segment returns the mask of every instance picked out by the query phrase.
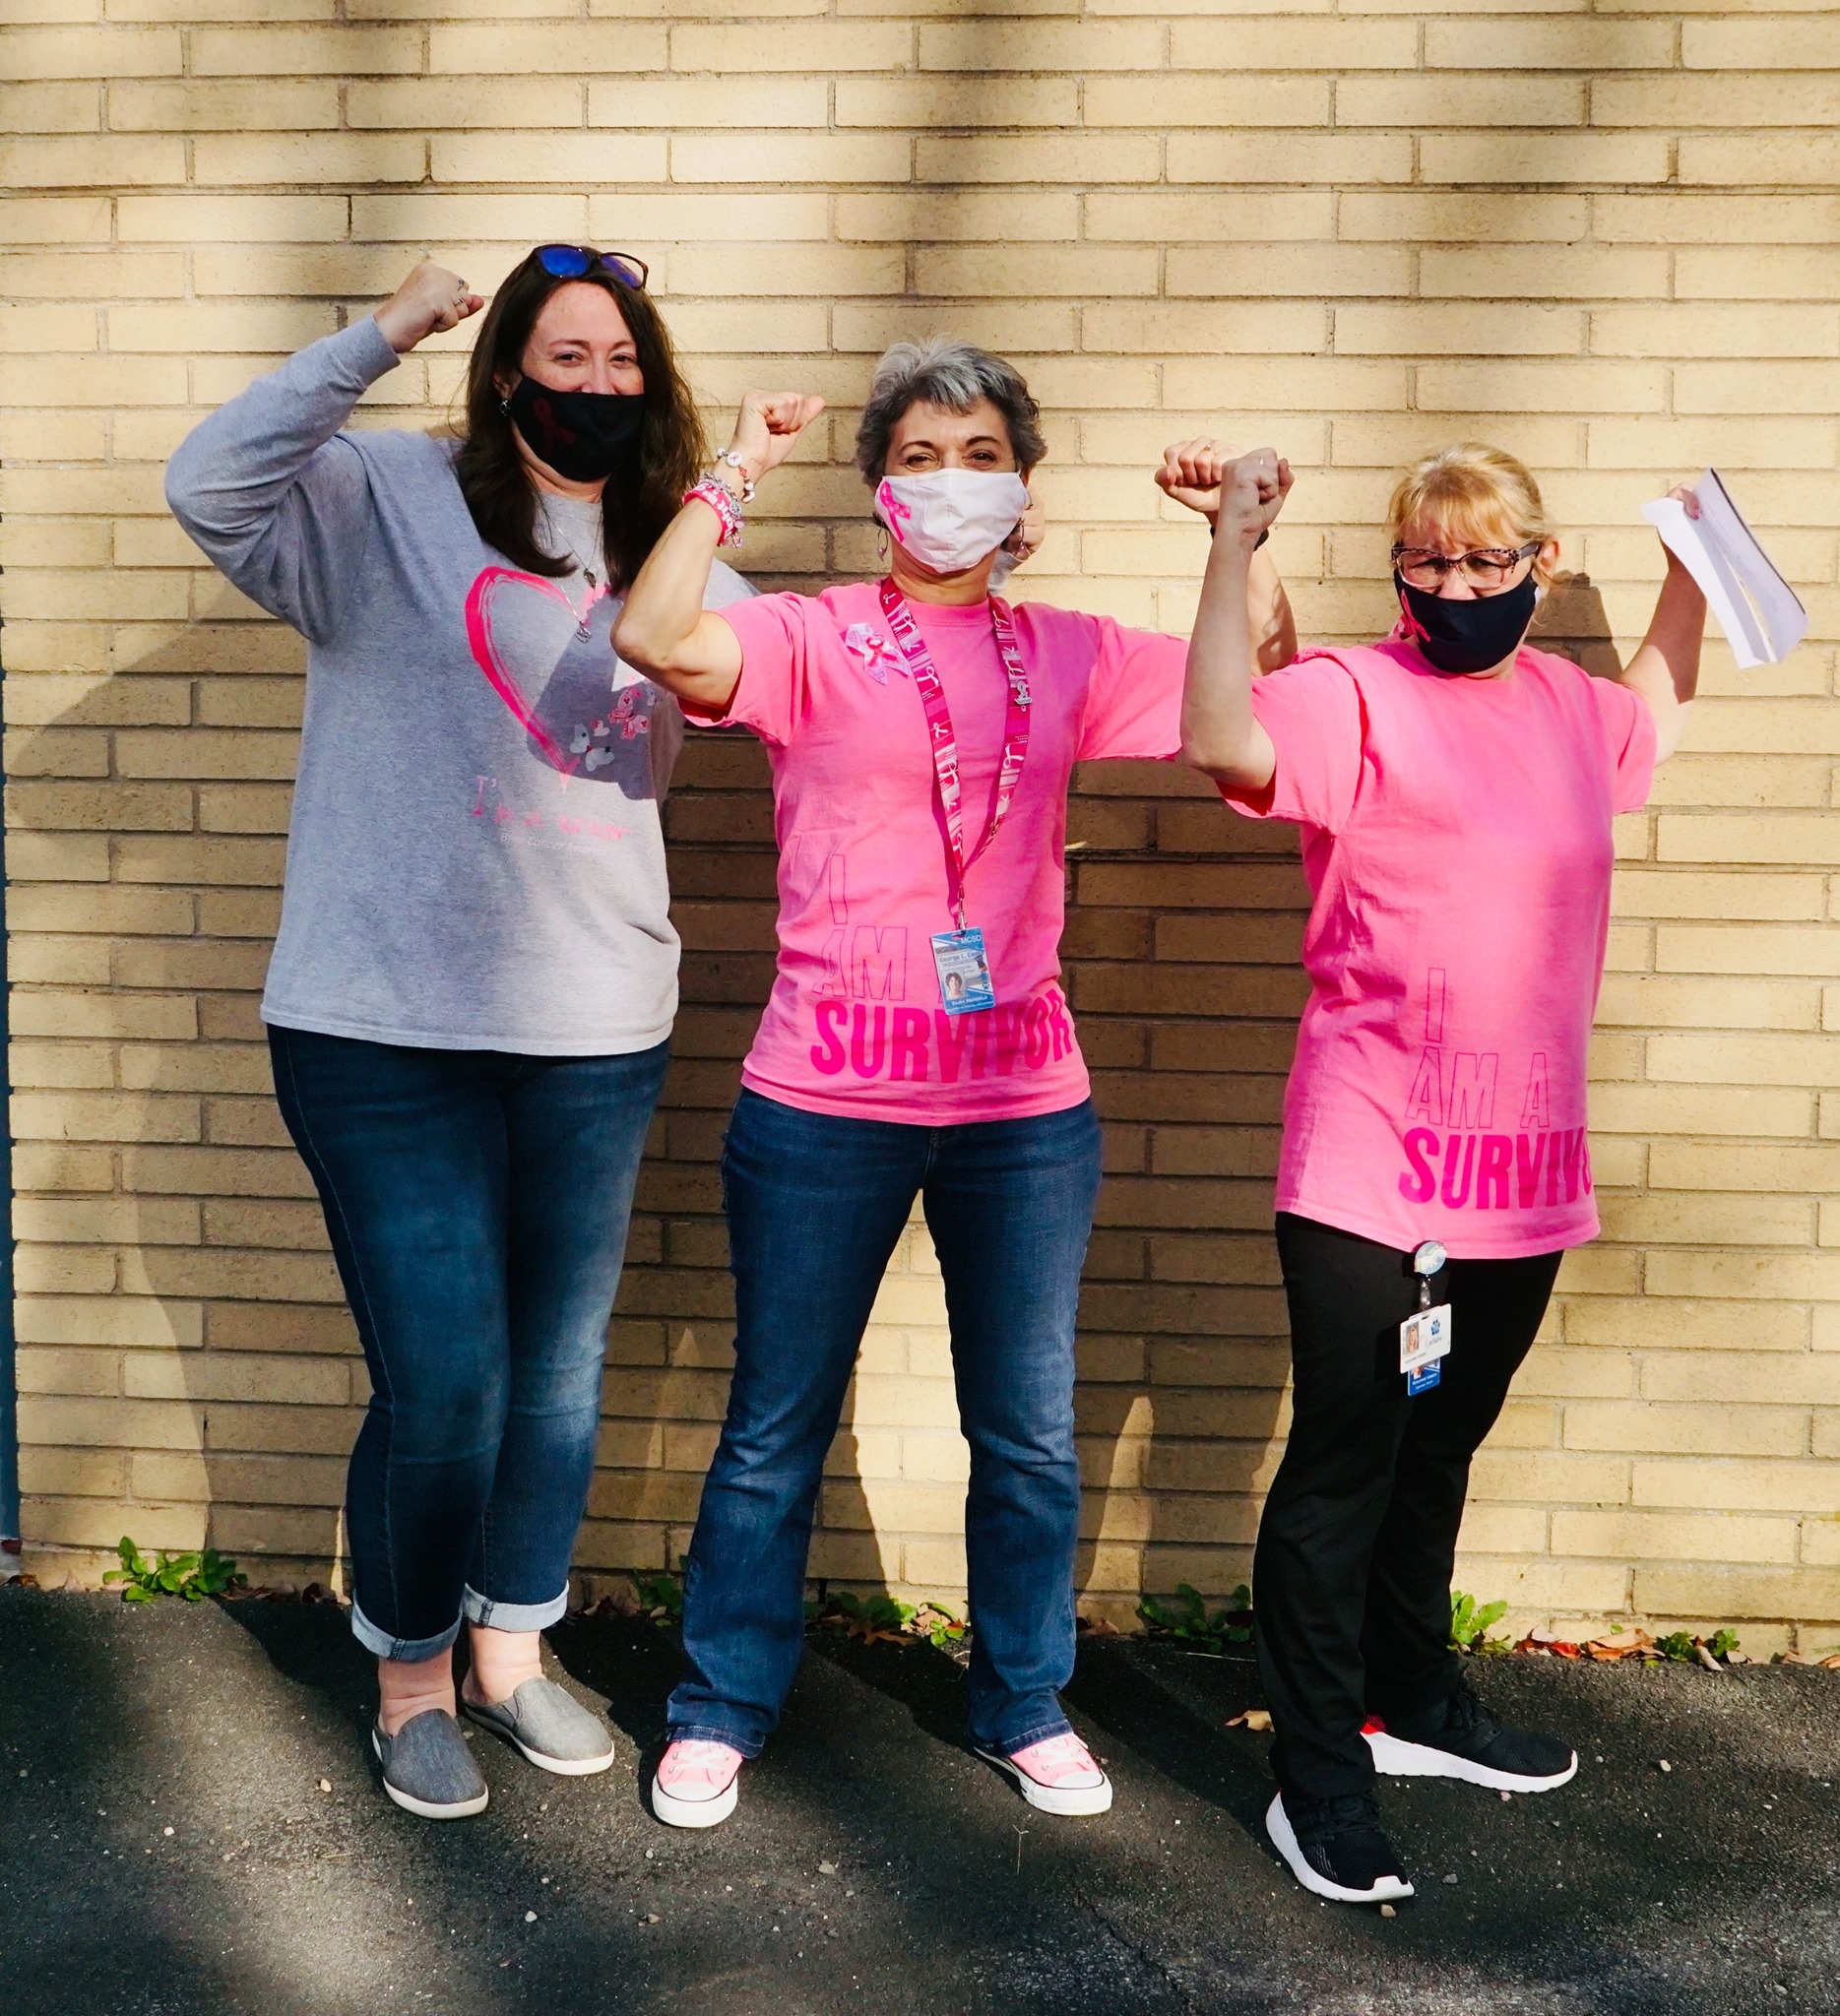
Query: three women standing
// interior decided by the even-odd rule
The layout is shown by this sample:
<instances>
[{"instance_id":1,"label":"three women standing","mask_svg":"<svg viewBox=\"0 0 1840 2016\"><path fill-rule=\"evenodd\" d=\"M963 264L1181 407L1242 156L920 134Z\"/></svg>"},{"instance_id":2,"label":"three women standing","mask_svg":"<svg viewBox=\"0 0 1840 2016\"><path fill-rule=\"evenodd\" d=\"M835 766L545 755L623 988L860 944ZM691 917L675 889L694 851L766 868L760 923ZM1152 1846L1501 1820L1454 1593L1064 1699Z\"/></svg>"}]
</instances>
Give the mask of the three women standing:
<instances>
[{"instance_id":1,"label":"three women standing","mask_svg":"<svg viewBox=\"0 0 1840 2016\"><path fill-rule=\"evenodd\" d=\"M533 251L498 289L471 357L464 438L345 429L358 398L425 337L475 315L483 303L458 277L424 261L375 315L311 346L202 423L172 458L166 494L181 523L235 586L309 641L305 714L280 931L263 1005L281 1108L318 1190L373 1389L347 1483L355 1635L379 1660L380 1707L373 1738L391 1798L432 1819L477 1812L488 1794L456 1724L452 1651L464 1616L471 1629L464 1706L544 1769L571 1775L605 1770L613 1755L605 1727L539 1671L539 1631L564 1613L569 1566L592 1474L607 1323L620 1273L640 1157L666 1069L678 976L659 811L683 729L670 699L615 661L609 635L621 593L704 463L702 430L637 260L555 244ZM716 603L750 592L720 567L706 590Z\"/></svg>"},{"instance_id":2,"label":"three women standing","mask_svg":"<svg viewBox=\"0 0 1840 2016\"><path fill-rule=\"evenodd\" d=\"M451 1648L470 1622L466 1708L550 1771L604 1770L606 1732L539 1672L537 1633L560 1614L593 1460L602 1358L645 1132L662 1083L676 976L658 812L686 709L756 732L770 750L780 845L780 966L726 1143L723 1172L737 1294L736 1376L689 1557L684 1655L653 1805L674 1825L714 1825L774 1724L800 1653L804 1563L819 1477L882 1270L919 1194L941 1261L967 1440L973 1742L1046 1812L1103 1811L1111 1789L1058 1707L1073 1656L1073 1318L1099 1179L1099 1133L1057 963L1067 782L1075 760L1186 754L1245 812L1299 821L1314 902L1304 954L1313 985L1288 1098L1278 1227L1296 1356L1296 1423L1263 1519L1256 1568L1260 1659L1278 1732L1272 1839L1308 1888L1354 1902L1410 1894L1371 1796L1376 1768L1536 1791L1571 1775L1566 1746L1495 1725L1448 1654L1449 1574L1470 1464L1541 1321L1562 1248L1593 1236L1583 1057L1603 956L1613 815L1640 804L1693 689L1704 603L1673 565L1647 640L1618 681L1597 681L1522 642L1555 551L1528 472L1499 452L1466 446L1421 464L1393 500L1400 630L1377 647L1295 656L1283 592L1256 551L1290 482L1279 459L1172 449L1164 487L1221 522L1192 646L989 593L1044 450L1035 405L1013 367L967 345L901 346L882 362L857 434L857 461L892 542L886 581L757 600L715 558L820 402L752 394L714 472L637 261L559 245L536 251L500 288L473 355L465 440L341 430L360 394L420 340L482 306L455 276L424 264L376 317L312 346L198 428L173 460L168 494L182 522L236 585L310 640L307 711L281 932L264 1006L284 1114L318 1187L374 1389L348 1486L356 1635L380 1658L376 1745L391 1797L434 1818L479 1810L487 1796L456 1726Z\"/></svg>"}]
</instances>

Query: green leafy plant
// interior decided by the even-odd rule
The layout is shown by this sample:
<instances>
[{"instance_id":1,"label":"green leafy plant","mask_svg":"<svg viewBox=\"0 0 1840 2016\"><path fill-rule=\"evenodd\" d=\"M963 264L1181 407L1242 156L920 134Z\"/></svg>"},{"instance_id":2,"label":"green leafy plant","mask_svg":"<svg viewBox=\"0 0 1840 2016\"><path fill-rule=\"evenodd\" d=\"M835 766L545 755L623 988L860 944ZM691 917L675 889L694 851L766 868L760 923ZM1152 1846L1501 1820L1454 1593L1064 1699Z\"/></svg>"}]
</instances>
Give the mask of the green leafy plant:
<instances>
[{"instance_id":1,"label":"green leafy plant","mask_svg":"<svg viewBox=\"0 0 1840 2016\"><path fill-rule=\"evenodd\" d=\"M1666 1634L1655 1642L1655 1650L1668 1660L1687 1664L1702 1664L1702 1653L1715 1661L1724 1659L1740 1647L1739 1635L1729 1627L1722 1627L1709 1638L1702 1638L1684 1630Z\"/></svg>"},{"instance_id":2,"label":"green leafy plant","mask_svg":"<svg viewBox=\"0 0 1840 2016\"><path fill-rule=\"evenodd\" d=\"M829 1596L815 1610L813 1620L818 1626L861 1638L865 1643L905 1641L918 1614L916 1607L884 1594L863 1598L847 1591Z\"/></svg>"},{"instance_id":3,"label":"green leafy plant","mask_svg":"<svg viewBox=\"0 0 1840 2016\"><path fill-rule=\"evenodd\" d=\"M970 1625L944 1605L928 1600L915 1606L885 1594L864 1598L846 1591L833 1594L822 1590L818 1598L806 1602L805 1614L810 1628L836 1631L870 1643L883 1642L908 1645L924 1640L936 1650L946 1650L969 1637Z\"/></svg>"},{"instance_id":4,"label":"green leafy plant","mask_svg":"<svg viewBox=\"0 0 1840 2016\"><path fill-rule=\"evenodd\" d=\"M911 1635L925 1639L935 1650L944 1651L969 1637L969 1624L943 1606L929 1601L920 1606L907 1627Z\"/></svg>"},{"instance_id":5,"label":"green leafy plant","mask_svg":"<svg viewBox=\"0 0 1840 2016\"><path fill-rule=\"evenodd\" d=\"M1191 1584L1178 1583L1175 1603L1166 1603L1147 1595L1138 1606L1137 1614L1154 1634L1170 1636L1202 1650L1220 1654L1228 1645L1239 1646L1252 1642L1251 1593L1247 1585L1238 1585L1228 1600L1226 1607L1210 1612L1206 1601Z\"/></svg>"},{"instance_id":6,"label":"green leafy plant","mask_svg":"<svg viewBox=\"0 0 1840 2016\"><path fill-rule=\"evenodd\" d=\"M1474 1596L1458 1591L1452 1591L1450 1645L1452 1649L1475 1654L1493 1653L1510 1649L1506 1640L1492 1640L1488 1637L1489 1629L1505 1614L1508 1606L1504 1600L1480 1606Z\"/></svg>"},{"instance_id":7,"label":"green leafy plant","mask_svg":"<svg viewBox=\"0 0 1840 2016\"><path fill-rule=\"evenodd\" d=\"M161 1548L151 1563L128 1535L123 1535L117 1549L122 1567L104 1573L103 1583L121 1582L124 1603L151 1604L165 1595L196 1603L246 1587L246 1578L237 1571L237 1561L211 1548L173 1553Z\"/></svg>"},{"instance_id":8,"label":"green leafy plant","mask_svg":"<svg viewBox=\"0 0 1840 2016\"><path fill-rule=\"evenodd\" d=\"M657 1626L681 1625L683 1610L683 1561L680 1557L677 1571L637 1571L634 1576L640 1614Z\"/></svg>"}]
</instances>

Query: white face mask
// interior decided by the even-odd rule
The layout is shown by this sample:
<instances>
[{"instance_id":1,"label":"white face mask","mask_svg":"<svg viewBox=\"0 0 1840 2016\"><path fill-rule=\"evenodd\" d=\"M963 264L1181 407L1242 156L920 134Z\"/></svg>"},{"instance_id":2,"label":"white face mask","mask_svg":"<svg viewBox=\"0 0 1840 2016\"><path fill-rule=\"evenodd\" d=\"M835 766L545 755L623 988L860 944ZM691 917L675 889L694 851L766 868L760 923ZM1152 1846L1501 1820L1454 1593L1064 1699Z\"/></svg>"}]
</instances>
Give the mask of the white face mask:
<instances>
[{"instance_id":1,"label":"white face mask","mask_svg":"<svg viewBox=\"0 0 1840 2016\"><path fill-rule=\"evenodd\" d=\"M973 567L1002 543L1015 529L1030 501L1026 485L1017 473L949 469L921 474L884 477L875 493L875 505L891 533L911 556L934 572L950 575Z\"/></svg>"}]
</instances>

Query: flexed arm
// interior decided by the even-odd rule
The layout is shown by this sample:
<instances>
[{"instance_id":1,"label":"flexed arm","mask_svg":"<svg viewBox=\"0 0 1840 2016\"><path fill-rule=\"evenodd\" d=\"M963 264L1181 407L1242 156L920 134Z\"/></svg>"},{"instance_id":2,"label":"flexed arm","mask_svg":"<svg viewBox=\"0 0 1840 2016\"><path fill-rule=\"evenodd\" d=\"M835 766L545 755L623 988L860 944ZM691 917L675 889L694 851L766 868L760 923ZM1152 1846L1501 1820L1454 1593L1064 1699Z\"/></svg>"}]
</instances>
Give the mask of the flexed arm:
<instances>
[{"instance_id":1,"label":"flexed arm","mask_svg":"<svg viewBox=\"0 0 1840 2016\"><path fill-rule=\"evenodd\" d=\"M1219 782L1246 790L1262 789L1276 772L1276 750L1251 709L1252 666L1257 633L1251 576L1259 538L1276 518L1293 481L1289 464L1267 448L1228 462L1211 444L1189 443L1172 451L1158 479L1172 495L1199 510L1212 504L1216 527L1188 654L1181 725L1183 759Z\"/></svg>"},{"instance_id":2,"label":"flexed arm","mask_svg":"<svg viewBox=\"0 0 1840 2016\"><path fill-rule=\"evenodd\" d=\"M704 595L725 523L712 503L689 498L662 536L636 576L614 629L614 645L622 659L681 700L712 714L727 711L741 673L740 648L732 629L716 615L704 612ZM787 458L802 429L823 410L824 401L812 394L749 392L743 399L730 452L739 463L719 462L716 472L738 501L745 482L755 482Z\"/></svg>"},{"instance_id":3,"label":"flexed arm","mask_svg":"<svg viewBox=\"0 0 1840 2016\"><path fill-rule=\"evenodd\" d=\"M361 394L424 337L476 314L483 303L457 275L424 260L374 316L313 344L203 420L182 442L166 469L166 501L183 528L237 589L312 640L327 641L338 627L371 531L368 479L357 450L336 438Z\"/></svg>"}]
</instances>

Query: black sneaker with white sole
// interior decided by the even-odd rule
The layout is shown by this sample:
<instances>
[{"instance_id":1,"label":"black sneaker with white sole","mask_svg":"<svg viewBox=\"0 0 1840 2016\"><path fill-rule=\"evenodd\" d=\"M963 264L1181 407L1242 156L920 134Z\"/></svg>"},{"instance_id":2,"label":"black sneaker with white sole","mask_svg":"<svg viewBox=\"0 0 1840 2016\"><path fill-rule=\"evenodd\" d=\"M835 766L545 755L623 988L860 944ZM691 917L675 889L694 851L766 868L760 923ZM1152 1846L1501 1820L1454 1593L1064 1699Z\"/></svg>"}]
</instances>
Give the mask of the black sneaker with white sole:
<instances>
[{"instance_id":1,"label":"black sneaker with white sole","mask_svg":"<svg viewBox=\"0 0 1840 2016\"><path fill-rule=\"evenodd\" d=\"M1566 1784L1577 1771L1576 1753L1559 1739L1500 1725L1465 1683L1460 1682L1447 1698L1418 1717L1367 1730L1366 1736L1377 1770L1385 1775L1446 1777L1499 1792L1541 1793Z\"/></svg>"},{"instance_id":2,"label":"black sneaker with white sole","mask_svg":"<svg viewBox=\"0 0 1840 2016\"><path fill-rule=\"evenodd\" d=\"M1414 1886L1404 1873L1401 1859L1380 1827L1376 1800L1369 1795L1353 1795L1322 1801L1288 1800L1282 1793L1273 1799L1266 1816L1267 1833L1299 1881L1316 1896L1351 1904L1382 1904L1414 1896Z\"/></svg>"}]
</instances>

